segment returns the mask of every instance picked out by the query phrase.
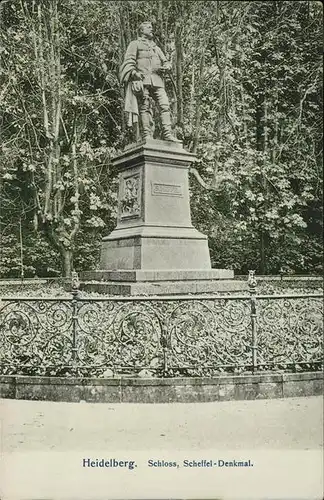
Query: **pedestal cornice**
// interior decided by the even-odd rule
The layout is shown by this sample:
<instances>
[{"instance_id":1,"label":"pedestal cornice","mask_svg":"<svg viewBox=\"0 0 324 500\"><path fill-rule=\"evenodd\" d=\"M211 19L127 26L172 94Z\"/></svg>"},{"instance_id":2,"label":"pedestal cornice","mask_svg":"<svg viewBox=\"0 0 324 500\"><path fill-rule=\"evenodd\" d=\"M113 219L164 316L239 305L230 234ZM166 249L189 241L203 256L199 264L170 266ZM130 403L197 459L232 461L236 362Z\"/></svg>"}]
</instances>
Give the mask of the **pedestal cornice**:
<instances>
[{"instance_id":1,"label":"pedestal cornice","mask_svg":"<svg viewBox=\"0 0 324 500\"><path fill-rule=\"evenodd\" d=\"M168 141L153 140L131 144L125 148L125 150L112 161L113 164L121 169L134 167L140 164L147 163L151 163L163 165L171 165L175 168L188 168L189 164L195 161L196 157L194 154L187 151L183 148L182 143L176 143Z\"/></svg>"}]
</instances>

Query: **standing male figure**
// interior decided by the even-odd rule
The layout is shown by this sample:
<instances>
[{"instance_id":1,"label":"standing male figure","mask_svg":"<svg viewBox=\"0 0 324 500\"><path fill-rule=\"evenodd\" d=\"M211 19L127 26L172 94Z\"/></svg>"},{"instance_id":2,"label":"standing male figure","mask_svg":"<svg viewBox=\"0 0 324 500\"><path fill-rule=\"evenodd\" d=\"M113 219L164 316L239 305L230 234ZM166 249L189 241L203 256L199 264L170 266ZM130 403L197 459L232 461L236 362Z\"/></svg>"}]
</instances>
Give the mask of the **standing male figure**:
<instances>
[{"instance_id":1,"label":"standing male figure","mask_svg":"<svg viewBox=\"0 0 324 500\"><path fill-rule=\"evenodd\" d=\"M138 115L140 115L142 124L144 139L148 138L153 136L153 122L152 109L150 101L151 96L158 104L160 111L163 139L178 142L171 132L171 124L170 107L168 97L166 93L163 76L165 71L171 71L171 65L167 60L161 49L157 46L153 40L153 31L151 22L143 22L139 28L139 38L131 42L128 47L120 71L120 82L125 85L125 110L128 115L128 125L131 126L138 121Z\"/></svg>"}]
</instances>

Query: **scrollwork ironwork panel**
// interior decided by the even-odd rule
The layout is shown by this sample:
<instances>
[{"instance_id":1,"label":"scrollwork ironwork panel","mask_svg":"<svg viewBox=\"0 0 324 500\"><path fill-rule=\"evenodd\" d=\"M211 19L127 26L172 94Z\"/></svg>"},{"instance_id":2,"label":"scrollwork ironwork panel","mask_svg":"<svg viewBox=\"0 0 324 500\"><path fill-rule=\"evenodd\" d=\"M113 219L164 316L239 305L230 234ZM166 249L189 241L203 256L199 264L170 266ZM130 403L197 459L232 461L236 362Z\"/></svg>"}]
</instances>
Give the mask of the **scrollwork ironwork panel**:
<instances>
[{"instance_id":1,"label":"scrollwork ironwork panel","mask_svg":"<svg viewBox=\"0 0 324 500\"><path fill-rule=\"evenodd\" d=\"M220 297L179 299L172 297L119 299L115 298L82 298L75 291L70 299L12 298L0 301L0 351L1 373L22 374L70 375L75 374L91 376L136 375L146 368L151 376L209 376L221 373L241 373L260 369L273 370L318 369L322 363L323 341L322 297L318 295L293 297L289 296L260 296Z\"/></svg>"},{"instance_id":2,"label":"scrollwork ironwork panel","mask_svg":"<svg viewBox=\"0 0 324 500\"><path fill-rule=\"evenodd\" d=\"M305 364L316 367L322 362L323 354L323 303L322 298L304 297L300 298L259 299L257 309L258 347L258 360L260 365L270 367L274 365L281 368L291 365L297 366Z\"/></svg>"},{"instance_id":3,"label":"scrollwork ironwork panel","mask_svg":"<svg viewBox=\"0 0 324 500\"><path fill-rule=\"evenodd\" d=\"M224 371L229 368L240 370L241 367L251 364L250 335L250 312L248 300L235 302L224 299L182 302L175 305L168 318L168 331L170 338L170 348L168 366L174 369L179 369L183 373L185 368L188 374L193 375L211 374Z\"/></svg>"},{"instance_id":4,"label":"scrollwork ironwork panel","mask_svg":"<svg viewBox=\"0 0 324 500\"><path fill-rule=\"evenodd\" d=\"M78 324L79 328L78 339L78 359L81 364L107 365L118 373L124 370L139 370L143 368L151 368L155 370L161 366L162 360L162 351L160 341L162 329L158 308L150 303L137 301L124 303L104 301L100 302L91 302L79 303L78 316Z\"/></svg>"},{"instance_id":5,"label":"scrollwork ironwork panel","mask_svg":"<svg viewBox=\"0 0 324 500\"><path fill-rule=\"evenodd\" d=\"M20 373L20 369L25 372L27 368L29 373L42 373L45 367L55 366L69 363L71 358L71 333L72 315L71 302L38 300L22 300L2 302L0 310L0 329L1 361L4 373L15 372Z\"/></svg>"}]
</instances>

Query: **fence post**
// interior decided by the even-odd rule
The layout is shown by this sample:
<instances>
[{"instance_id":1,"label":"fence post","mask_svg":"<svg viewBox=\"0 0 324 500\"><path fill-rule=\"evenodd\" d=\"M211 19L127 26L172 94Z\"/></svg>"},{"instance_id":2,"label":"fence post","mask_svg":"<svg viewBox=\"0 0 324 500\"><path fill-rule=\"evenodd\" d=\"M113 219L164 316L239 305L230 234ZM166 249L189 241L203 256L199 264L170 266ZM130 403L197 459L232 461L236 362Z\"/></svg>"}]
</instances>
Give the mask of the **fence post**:
<instances>
[{"instance_id":1,"label":"fence post","mask_svg":"<svg viewBox=\"0 0 324 500\"><path fill-rule=\"evenodd\" d=\"M72 361L75 362L77 355L77 330L78 308L78 299L79 293L80 283L77 272L73 271L72 270L71 281L72 305Z\"/></svg>"},{"instance_id":2,"label":"fence post","mask_svg":"<svg viewBox=\"0 0 324 500\"><path fill-rule=\"evenodd\" d=\"M164 379L167 375L168 371L168 349L169 345L168 344L168 340L166 324L163 322L161 326L162 326L162 332L160 341L163 351L163 361L162 376Z\"/></svg>"},{"instance_id":3,"label":"fence post","mask_svg":"<svg viewBox=\"0 0 324 500\"><path fill-rule=\"evenodd\" d=\"M257 350L257 335L256 312L256 290L257 282L255 276L255 270L249 270L248 283L250 296L251 318L252 339L252 343L251 347L252 351L252 372L255 373L257 366L258 361Z\"/></svg>"}]
</instances>

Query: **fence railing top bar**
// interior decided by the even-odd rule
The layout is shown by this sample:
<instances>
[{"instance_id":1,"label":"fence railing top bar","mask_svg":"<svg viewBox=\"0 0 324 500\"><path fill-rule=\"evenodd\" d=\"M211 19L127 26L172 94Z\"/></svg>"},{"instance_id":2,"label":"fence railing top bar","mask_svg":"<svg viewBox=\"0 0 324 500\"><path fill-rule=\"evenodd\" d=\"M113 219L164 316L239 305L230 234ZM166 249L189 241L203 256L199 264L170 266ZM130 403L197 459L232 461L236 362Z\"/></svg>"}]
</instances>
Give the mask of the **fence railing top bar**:
<instances>
[{"instance_id":1,"label":"fence railing top bar","mask_svg":"<svg viewBox=\"0 0 324 500\"><path fill-rule=\"evenodd\" d=\"M93 297L78 295L77 300L80 302L137 302L164 301L173 302L181 300L186 302L207 300L220 301L222 300L231 301L239 300L244 301L249 301L251 297L250 294L244 295L226 295L218 296L205 294L207 295L169 295L147 296L109 296ZM0 297L0 301L5 302L25 302L38 301L49 302L70 301L75 300L71 293L71 295L53 297L31 296L28 297L24 296L19 297L15 296L10 296ZM319 293L311 293L309 294L284 294L260 295L256 294L255 296L256 300L299 299L315 298L324 299L324 295Z\"/></svg>"},{"instance_id":2,"label":"fence railing top bar","mask_svg":"<svg viewBox=\"0 0 324 500\"><path fill-rule=\"evenodd\" d=\"M8 296L0 297L0 302L25 302L38 301L49 302L68 301L72 301L73 299L72 295L68 295L64 296L51 297L33 296L28 296L30 297L23 296L19 297L15 296Z\"/></svg>"},{"instance_id":3,"label":"fence railing top bar","mask_svg":"<svg viewBox=\"0 0 324 500\"><path fill-rule=\"evenodd\" d=\"M91 296L86 296L78 295L77 301L88 302L102 302L106 301L123 302L130 302L139 301L143 302L154 301L176 301L180 300L183 301L206 300L249 300L249 295L227 295L221 296L209 295L194 295L190 296L184 295L170 295L146 296L142 295L134 296ZM32 296L27 297L25 296L8 296L0 297L0 301L4 302L21 301L42 301L47 302L64 301L68 300L69 301L73 300L72 294L65 296L50 297Z\"/></svg>"},{"instance_id":4,"label":"fence railing top bar","mask_svg":"<svg viewBox=\"0 0 324 500\"><path fill-rule=\"evenodd\" d=\"M311 298L319 298L323 300L324 299L324 295L320 293L311 293L307 294L283 294L263 295L256 295L257 300L270 299L290 299Z\"/></svg>"},{"instance_id":5,"label":"fence railing top bar","mask_svg":"<svg viewBox=\"0 0 324 500\"><path fill-rule=\"evenodd\" d=\"M13 278L9 277L11 278L0 278L0 284L13 283L13 284L18 283L18 284L23 283L36 283L51 282L55 282L59 281L64 282L70 282L70 278L66 277L42 277L32 278L24 277L23 279L20 277Z\"/></svg>"},{"instance_id":6,"label":"fence railing top bar","mask_svg":"<svg viewBox=\"0 0 324 500\"><path fill-rule=\"evenodd\" d=\"M249 295L227 295L221 296L209 295L204 295L164 295L146 296L142 295L134 296L117 296L95 297L86 297L82 296L77 299L83 301L115 301L119 302L124 301L124 302L141 301L180 301L211 300L249 300Z\"/></svg>"},{"instance_id":7,"label":"fence railing top bar","mask_svg":"<svg viewBox=\"0 0 324 500\"><path fill-rule=\"evenodd\" d=\"M295 275L291 276L283 275L259 275L259 274L256 276L257 280L264 281L323 281L323 277L318 275L317 276L305 275ZM235 274L235 279L246 280L246 275L239 275Z\"/></svg>"}]
</instances>

